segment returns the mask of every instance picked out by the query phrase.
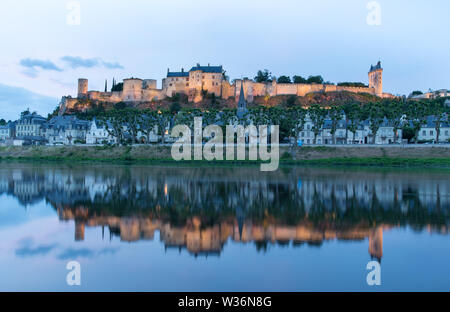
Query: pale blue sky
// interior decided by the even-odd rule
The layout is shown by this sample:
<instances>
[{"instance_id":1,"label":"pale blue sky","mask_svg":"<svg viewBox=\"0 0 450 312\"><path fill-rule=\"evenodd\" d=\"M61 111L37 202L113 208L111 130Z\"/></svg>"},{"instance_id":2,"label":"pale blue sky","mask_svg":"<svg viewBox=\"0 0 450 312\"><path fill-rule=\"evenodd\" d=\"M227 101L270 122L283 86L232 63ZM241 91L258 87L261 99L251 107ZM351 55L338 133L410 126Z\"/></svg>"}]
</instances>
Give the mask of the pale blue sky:
<instances>
[{"instance_id":1,"label":"pale blue sky","mask_svg":"<svg viewBox=\"0 0 450 312\"><path fill-rule=\"evenodd\" d=\"M157 79L159 88L169 66L173 70L188 69L197 63L223 65L231 78L254 77L257 70L267 68L276 76L297 74L305 76L320 74L327 80L334 82L347 81L359 81L367 83L367 70L381 58L384 69L384 90L396 94L407 94L413 90L450 88L450 36L448 32L450 28L450 2L443 0L426 1L410 0L378 1L381 6L381 26L369 26L366 21L369 12L366 0L276 0L230 0L226 1L206 0L151 0L79 0L81 7L81 25L67 26L67 0L2 0L0 14L0 41L2 45L0 63L0 94L10 86L23 88L35 93L59 99L63 95L76 95L76 81L78 77L89 78L89 89L104 89L104 78L120 80L131 76ZM0 118L15 118L15 114L25 106L44 114L59 101L47 102L6 101L0 101Z\"/></svg>"}]
</instances>

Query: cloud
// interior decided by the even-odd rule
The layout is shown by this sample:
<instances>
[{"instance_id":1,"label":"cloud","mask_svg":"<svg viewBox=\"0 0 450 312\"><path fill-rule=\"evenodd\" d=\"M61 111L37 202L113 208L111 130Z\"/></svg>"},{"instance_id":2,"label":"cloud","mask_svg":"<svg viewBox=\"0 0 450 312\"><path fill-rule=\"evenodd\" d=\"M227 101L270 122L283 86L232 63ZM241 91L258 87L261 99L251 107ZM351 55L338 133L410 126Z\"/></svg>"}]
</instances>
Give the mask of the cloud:
<instances>
[{"instance_id":1,"label":"cloud","mask_svg":"<svg viewBox=\"0 0 450 312\"><path fill-rule=\"evenodd\" d=\"M70 67L74 69L82 67L87 68L98 67L100 64L100 60L97 58L92 58L84 59L80 57L66 56L65 56L61 58L61 60L67 63Z\"/></svg>"},{"instance_id":2,"label":"cloud","mask_svg":"<svg viewBox=\"0 0 450 312\"><path fill-rule=\"evenodd\" d=\"M108 68L109 69L123 69L124 67L120 64L117 62L112 63L110 62L103 62L104 67Z\"/></svg>"},{"instance_id":3,"label":"cloud","mask_svg":"<svg viewBox=\"0 0 450 312\"><path fill-rule=\"evenodd\" d=\"M109 248L105 248L98 251L92 250L87 248L83 248L79 249L67 248L69 249L64 250L61 254L56 257L61 260L65 260L81 258L93 258L93 257L102 255L107 254L112 254L117 253L118 249Z\"/></svg>"},{"instance_id":4,"label":"cloud","mask_svg":"<svg viewBox=\"0 0 450 312\"><path fill-rule=\"evenodd\" d=\"M44 116L53 111L60 101L59 99L38 94L23 88L0 84L0 119L3 118L6 120L15 120L19 118L20 113L28 108L32 111L36 111L40 114Z\"/></svg>"},{"instance_id":5,"label":"cloud","mask_svg":"<svg viewBox=\"0 0 450 312\"><path fill-rule=\"evenodd\" d=\"M124 67L120 64L117 62L110 62L104 61L100 58L84 58L77 56L65 56L61 58L61 60L68 64L72 69L83 68L87 68L102 67L102 66L109 69L123 69Z\"/></svg>"},{"instance_id":6,"label":"cloud","mask_svg":"<svg viewBox=\"0 0 450 312\"><path fill-rule=\"evenodd\" d=\"M43 70L53 71L57 71L61 72L63 70L58 67L52 62L48 60L41 60L37 59L25 58L20 61L20 65L21 65L26 68L36 71L37 67Z\"/></svg>"},{"instance_id":7,"label":"cloud","mask_svg":"<svg viewBox=\"0 0 450 312\"><path fill-rule=\"evenodd\" d=\"M35 247L31 246L33 245L33 239L31 238L27 238L20 240L18 244L22 246L16 250L15 253L18 256L22 258L29 257L38 256L42 256L47 254L57 247L57 244L45 245L39 245Z\"/></svg>"}]
</instances>

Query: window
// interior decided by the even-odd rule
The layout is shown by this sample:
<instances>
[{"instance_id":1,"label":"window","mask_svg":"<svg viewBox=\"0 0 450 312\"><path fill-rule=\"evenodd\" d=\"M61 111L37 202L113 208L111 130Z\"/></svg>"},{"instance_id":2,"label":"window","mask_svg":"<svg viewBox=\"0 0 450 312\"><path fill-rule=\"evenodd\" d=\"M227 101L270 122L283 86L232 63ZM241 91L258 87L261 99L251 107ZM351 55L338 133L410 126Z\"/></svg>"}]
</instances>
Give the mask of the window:
<instances>
[{"instance_id":1,"label":"window","mask_svg":"<svg viewBox=\"0 0 450 312\"><path fill-rule=\"evenodd\" d=\"M186 83L186 87L189 87L189 83Z\"/></svg>"},{"instance_id":2,"label":"window","mask_svg":"<svg viewBox=\"0 0 450 312\"><path fill-rule=\"evenodd\" d=\"M216 76L212 75L212 79L215 79L215 77Z\"/></svg>"},{"instance_id":3,"label":"window","mask_svg":"<svg viewBox=\"0 0 450 312\"><path fill-rule=\"evenodd\" d=\"M422 131L422 135L425 136L426 136L426 131L424 131L426 130Z\"/></svg>"},{"instance_id":4,"label":"window","mask_svg":"<svg viewBox=\"0 0 450 312\"><path fill-rule=\"evenodd\" d=\"M434 131L431 130L430 133L431 137L432 136L434 135Z\"/></svg>"},{"instance_id":5,"label":"window","mask_svg":"<svg viewBox=\"0 0 450 312\"><path fill-rule=\"evenodd\" d=\"M445 133L446 136L450 135L449 134L448 130L446 130Z\"/></svg>"}]
</instances>

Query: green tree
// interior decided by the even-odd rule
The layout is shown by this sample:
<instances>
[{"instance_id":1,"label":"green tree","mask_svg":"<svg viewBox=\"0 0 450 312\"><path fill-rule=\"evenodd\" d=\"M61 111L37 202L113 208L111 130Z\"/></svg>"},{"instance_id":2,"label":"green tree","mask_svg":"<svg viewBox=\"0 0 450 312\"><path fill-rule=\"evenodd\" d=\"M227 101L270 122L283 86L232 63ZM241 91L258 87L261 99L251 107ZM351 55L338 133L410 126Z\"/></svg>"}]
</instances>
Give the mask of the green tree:
<instances>
[{"instance_id":1,"label":"green tree","mask_svg":"<svg viewBox=\"0 0 450 312\"><path fill-rule=\"evenodd\" d=\"M322 108L317 104L313 104L308 110L309 115L313 124L312 130L314 134L314 139L313 141L315 145L317 136L320 132L322 129L324 123L326 112L326 110Z\"/></svg>"},{"instance_id":2,"label":"green tree","mask_svg":"<svg viewBox=\"0 0 450 312\"><path fill-rule=\"evenodd\" d=\"M283 76L285 75L281 76L280 76L277 81L279 83L285 83L290 84L291 82L291 78L288 76Z\"/></svg>"},{"instance_id":3,"label":"green tree","mask_svg":"<svg viewBox=\"0 0 450 312\"><path fill-rule=\"evenodd\" d=\"M128 105L124 102L119 102L115 104L114 105L114 109L118 110L122 110L126 108L127 106Z\"/></svg>"},{"instance_id":4,"label":"green tree","mask_svg":"<svg viewBox=\"0 0 450 312\"><path fill-rule=\"evenodd\" d=\"M346 127L353 135L353 137L352 144L356 143L355 142L356 133L361 120L362 115L362 111L360 106L358 104L354 103L349 103L348 108L347 106L348 113L346 113L346 117L348 120L348 125L346 125ZM347 133L346 134L346 145L348 141Z\"/></svg>"},{"instance_id":5,"label":"green tree","mask_svg":"<svg viewBox=\"0 0 450 312\"><path fill-rule=\"evenodd\" d=\"M305 84L307 83L307 79L306 79L301 76L296 75L294 76L293 77L293 82L297 84Z\"/></svg>"},{"instance_id":6,"label":"green tree","mask_svg":"<svg viewBox=\"0 0 450 312\"><path fill-rule=\"evenodd\" d=\"M257 74L254 79L255 81L259 83L266 82L272 82L272 76L271 72L270 72L266 69L262 70L264 71L259 70L257 73Z\"/></svg>"},{"instance_id":7,"label":"green tree","mask_svg":"<svg viewBox=\"0 0 450 312\"><path fill-rule=\"evenodd\" d=\"M285 106L286 108L290 109L295 107L296 105L297 100L297 96L295 95L291 95L286 99Z\"/></svg>"},{"instance_id":8,"label":"green tree","mask_svg":"<svg viewBox=\"0 0 450 312\"><path fill-rule=\"evenodd\" d=\"M391 125L392 125L394 133L394 142L396 143L398 140L398 130L400 129L402 121L402 117L404 109L402 101L395 100L391 101L387 100L389 101L383 101L382 104L384 108L384 114Z\"/></svg>"},{"instance_id":9,"label":"green tree","mask_svg":"<svg viewBox=\"0 0 450 312\"><path fill-rule=\"evenodd\" d=\"M170 107L170 111L173 115L174 114L178 113L181 109L180 103L178 102L173 102Z\"/></svg>"},{"instance_id":10,"label":"green tree","mask_svg":"<svg viewBox=\"0 0 450 312\"><path fill-rule=\"evenodd\" d=\"M119 84L115 84L113 87L112 85L111 92L118 92L123 91L123 83L117 83Z\"/></svg>"},{"instance_id":11,"label":"green tree","mask_svg":"<svg viewBox=\"0 0 450 312\"><path fill-rule=\"evenodd\" d=\"M404 139L408 141L408 144L415 136L415 132L414 128L407 126L405 126L402 130L402 139Z\"/></svg>"},{"instance_id":12,"label":"green tree","mask_svg":"<svg viewBox=\"0 0 450 312\"><path fill-rule=\"evenodd\" d=\"M411 96L414 96L421 95L424 93L421 91L415 90L417 91L413 91L411 94Z\"/></svg>"},{"instance_id":13,"label":"green tree","mask_svg":"<svg viewBox=\"0 0 450 312\"><path fill-rule=\"evenodd\" d=\"M417 102L415 101L408 101L406 107L406 113L408 120L412 121L414 131L415 133L414 138L414 140L417 144L418 138L418 134L421 128L426 122L426 118L429 112L429 107L428 102L424 101Z\"/></svg>"},{"instance_id":14,"label":"green tree","mask_svg":"<svg viewBox=\"0 0 450 312\"><path fill-rule=\"evenodd\" d=\"M384 119L384 116L383 111L378 103L373 103L365 106L366 112L368 116L370 123L369 127L372 133L372 144L375 144L376 137L379 129Z\"/></svg>"},{"instance_id":15,"label":"green tree","mask_svg":"<svg viewBox=\"0 0 450 312\"><path fill-rule=\"evenodd\" d=\"M289 119L290 117L292 120L293 125L292 126L294 130L294 136L296 140L300 137L300 133L304 128L306 117L307 111L301 107L297 106L293 108L288 112ZM292 149L292 145L291 147L291 157L294 158L294 155Z\"/></svg>"},{"instance_id":16,"label":"green tree","mask_svg":"<svg viewBox=\"0 0 450 312\"><path fill-rule=\"evenodd\" d=\"M359 82L342 82L337 84L338 86L351 87L359 87L363 88L368 86L363 83Z\"/></svg>"},{"instance_id":17,"label":"green tree","mask_svg":"<svg viewBox=\"0 0 450 312\"><path fill-rule=\"evenodd\" d=\"M333 144L335 145L336 143L336 134L338 123L342 118L342 108L341 108L338 106L332 106L330 110L328 112L329 117L331 121L331 128L330 132L332 135Z\"/></svg>"},{"instance_id":18,"label":"green tree","mask_svg":"<svg viewBox=\"0 0 450 312\"><path fill-rule=\"evenodd\" d=\"M311 84L315 83L313 84L323 84L324 80L322 77L323 76L317 75L319 76L309 76L307 80L307 83Z\"/></svg>"},{"instance_id":19,"label":"green tree","mask_svg":"<svg viewBox=\"0 0 450 312\"><path fill-rule=\"evenodd\" d=\"M439 143L440 134L441 130L441 125L448 113L448 108L444 103L442 100L435 100L430 102L429 107L429 113L434 116L436 135L436 142Z\"/></svg>"}]
</instances>

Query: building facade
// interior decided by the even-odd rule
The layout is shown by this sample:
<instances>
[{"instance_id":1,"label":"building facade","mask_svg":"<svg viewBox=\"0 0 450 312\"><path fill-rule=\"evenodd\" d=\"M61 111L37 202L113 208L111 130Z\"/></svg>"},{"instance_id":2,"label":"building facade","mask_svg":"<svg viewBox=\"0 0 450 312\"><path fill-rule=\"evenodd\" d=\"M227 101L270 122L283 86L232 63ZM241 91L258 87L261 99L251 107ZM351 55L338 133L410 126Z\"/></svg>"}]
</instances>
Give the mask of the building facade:
<instances>
[{"instance_id":1,"label":"building facade","mask_svg":"<svg viewBox=\"0 0 450 312\"><path fill-rule=\"evenodd\" d=\"M84 143L86 140L86 134L89 127L89 122L87 121L78 119L74 116L69 116L58 116L54 117L44 126L45 132L45 137L48 143L53 145L58 144L71 145L79 143Z\"/></svg>"},{"instance_id":2,"label":"building facade","mask_svg":"<svg viewBox=\"0 0 450 312\"><path fill-rule=\"evenodd\" d=\"M32 113L27 111L22 113L19 120L15 123L16 133L16 137L35 136L42 136L43 125L46 121L46 118L43 117L34 112Z\"/></svg>"},{"instance_id":3,"label":"building facade","mask_svg":"<svg viewBox=\"0 0 450 312\"><path fill-rule=\"evenodd\" d=\"M15 123L11 122L10 122L5 125L1 125L0 128L0 141L5 141L15 137Z\"/></svg>"}]
</instances>

